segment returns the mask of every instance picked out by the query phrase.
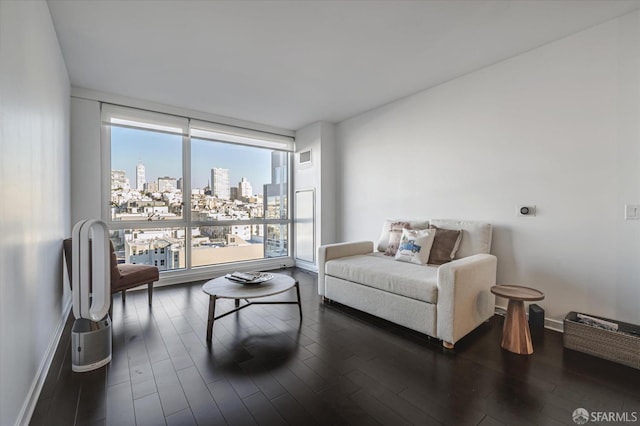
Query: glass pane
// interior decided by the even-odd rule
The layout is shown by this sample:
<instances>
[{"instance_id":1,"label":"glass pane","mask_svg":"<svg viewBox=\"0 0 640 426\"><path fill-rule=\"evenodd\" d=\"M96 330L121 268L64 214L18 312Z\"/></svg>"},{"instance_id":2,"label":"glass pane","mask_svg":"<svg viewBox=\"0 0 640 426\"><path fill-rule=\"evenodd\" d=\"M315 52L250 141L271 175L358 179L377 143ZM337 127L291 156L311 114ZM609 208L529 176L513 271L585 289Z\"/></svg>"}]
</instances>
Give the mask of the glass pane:
<instances>
[{"instance_id":1,"label":"glass pane","mask_svg":"<svg viewBox=\"0 0 640 426\"><path fill-rule=\"evenodd\" d=\"M192 245L191 252L193 266L202 266L241 261L260 259L264 258L264 240L263 235L264 225L234 225L232 226L201 226L191 230Z\"/></svg>"},{"instance_id":2,"label":"glass pane","mask_svg":"<svg viewBox=\"0 0 640 426\"><path fill-rule=\"evenodd\" d=\"M288 215L288 153L273 151L271 158L271 183L265 185L265 219L287 219Z\"/></svg>"},{"instance_id":3,"label":"glass pane","mask_svg":"<svg viewBox=\"0 0 640 426\"><path fill-rule=\"evenodd\" d=\"M118 263L124 263L141 264L157 266L160 271L181 269L186 267L185 254L185 228L158 228L156 229L138 229L116 230L110 231L110 237L115 249Z\"/></svg>"},{"instance_id":4,"label":"glass pane","mask_svg":"<svg viewBox=\"0 0 640 426\"><path fill-rule=\"evenodd\" d=\"M288 224L270 224L266 226L267 230L267 236L265 246L265 257L270 258L288 256Z\"/></svg>"},{"instance_id":5,"label":"glass pane","mask_svg":"<svg viewBox=\"0 0 640 426\"><path fill-rule=\"evenodd\" d=\"M113 221L146 220L150 221L178 219L182 219L182 136L138 129L124 128L111 126L111 217Z\"/></svg>"},{"instance_id":6,"label":"glass pane","mask_svg":"<svg viewBox=\"0 0 640 426\"><path fill-rule=\"evenodd\" d=\"M192 221L243 220L269 217L268 218L286 219L288 210L287 196L288 192L288 153L263 148L230 144L193 138L191 143Z\"/></svg>"}]
</instances>

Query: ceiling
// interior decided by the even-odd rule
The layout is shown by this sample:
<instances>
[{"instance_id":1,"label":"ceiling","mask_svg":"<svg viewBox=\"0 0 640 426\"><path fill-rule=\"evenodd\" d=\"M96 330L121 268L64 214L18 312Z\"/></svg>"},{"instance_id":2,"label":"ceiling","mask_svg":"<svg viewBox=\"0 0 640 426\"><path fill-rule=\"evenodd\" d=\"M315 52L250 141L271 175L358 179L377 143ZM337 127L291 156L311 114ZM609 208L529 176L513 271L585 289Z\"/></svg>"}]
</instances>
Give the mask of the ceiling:
<instances>
[{"instance_id":1,"label":"ceiling","mask_svg":"<svg viewBox=\"0 0 640 426\"><path fill-rule=\"evenodd\" d=\"M147 0L47 0L73 86L91 89L294 130L319 120L336 122L558 39L639 8L640 1L554 0L508 1L503 0L385 1L354 0L350 1L278 1L256 0L233 1Z\"/></svg>"}]
</instances>

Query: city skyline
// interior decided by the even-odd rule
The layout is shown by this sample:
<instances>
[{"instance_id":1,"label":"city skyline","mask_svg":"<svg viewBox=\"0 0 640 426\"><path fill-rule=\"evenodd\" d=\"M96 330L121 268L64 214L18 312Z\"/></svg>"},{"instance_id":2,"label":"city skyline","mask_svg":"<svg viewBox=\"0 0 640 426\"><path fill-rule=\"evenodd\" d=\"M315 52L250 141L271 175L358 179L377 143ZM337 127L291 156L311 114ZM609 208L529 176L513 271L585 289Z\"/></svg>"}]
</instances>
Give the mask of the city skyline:
<instances>
[{"instance_id":1,"label":"city skyline","mask_svg":"<svg viewBox=\"0 0 640 426\"><path fill-rule=\"evenodd\" d=\"M111 170L123 170L132 188L137 188L137 167L140 163L144 166L145 182L157 182L157 178L168 177L178 179L182 176L182 136L143 130L111 126ZM263 185L271 182L271 150L196 139L191 141L191 163L192 177L191 188L202 189L210 184L211 169L218 168L229 169L230 181L231 186L237 186L243 177L250 182L254 190L261 193Z\"/></svg>"}]
</instances>

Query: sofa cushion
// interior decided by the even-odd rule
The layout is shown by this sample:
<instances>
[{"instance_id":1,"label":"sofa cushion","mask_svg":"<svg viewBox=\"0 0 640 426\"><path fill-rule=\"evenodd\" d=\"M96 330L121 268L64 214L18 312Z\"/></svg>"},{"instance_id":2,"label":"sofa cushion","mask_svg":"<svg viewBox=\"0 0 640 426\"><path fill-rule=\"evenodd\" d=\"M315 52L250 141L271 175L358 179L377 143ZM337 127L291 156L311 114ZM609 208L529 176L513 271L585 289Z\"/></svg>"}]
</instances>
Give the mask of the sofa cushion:
<instances>
[{"instance_id":1,"label":"sofa cushion","mask_svg":"<svg viewBox=\"0 0 640 426\"><path fill-rule=\"evenodd\" d=\"M431 303L437 303L437 274L438 268L425 265L420 265L409 263L397 262L392 258L380 253L370 253L372 254L349 256L331 260L325 263L325 274L406 297Z\"/></svg>"},{"instance_id":2,"label":"sofa cushion","mask_svg":"<svg viewBox=\"0 0 640 426\"><path fill-rule=\"evenodd\" d=\"M130 289L132 285L137 284L143 285L154 282L159 280L159 271L157 267L148 265L138 264L125 264L116 265L119 271L119 278L116 280L112 279L111 284L111 292L113 293L125 289Z\"/></svg>"},{"instance_id":3,"label":"sofa cushion","mask_svg":"<svg viewBox=\"0 0 640 426\"><path fill-rule=\"evenodd\" d=\"M395 258L397 261L409 262L421 265L427 264L430 254L436 233L436 229L419 230L403 229L401 239Z\"/></svg>"},{"instance_id":4,"label":"sofa cushion","mask_svg":"<svg viewBox=\"0 0 640 426\"><path fill-rule=\"evenodd\" d=\"M436 230L435 237L429 257L428 263L432 265L441 265L450 261L453 260L458 250L462 235L462 230L452 230L439 228L432 225L430 229Z\"/></svg>"},{"instance_id":5,"label":"sofa cushion","mask_svg":"<svg viewBox=\"0 0 640 426\"><path fill-rule=\"evenodd\" d=\"M378 238L377 250L381 252L385 252L388 246L391 224L397 222L405 222L409 223L409 229L429 229L429 221L403 220L400 219L396 220L391 219L387 219L383 224L382 230L379 239Z\"/></svg>"},{"instance_id":6,"label":"sofa cushion","mask_svg":"<svg viewBox=\"0 0 640 426\"><path fill-rule=\"evenodd\" d=\"M446 229L462 230L462 236L459 247L454 259L459 259L477 254L490 254L492 235L492 227L490 223L475 221L465 221L442 219L431 220L431 225L441 228Z\"/></svg>"}]
</instances>

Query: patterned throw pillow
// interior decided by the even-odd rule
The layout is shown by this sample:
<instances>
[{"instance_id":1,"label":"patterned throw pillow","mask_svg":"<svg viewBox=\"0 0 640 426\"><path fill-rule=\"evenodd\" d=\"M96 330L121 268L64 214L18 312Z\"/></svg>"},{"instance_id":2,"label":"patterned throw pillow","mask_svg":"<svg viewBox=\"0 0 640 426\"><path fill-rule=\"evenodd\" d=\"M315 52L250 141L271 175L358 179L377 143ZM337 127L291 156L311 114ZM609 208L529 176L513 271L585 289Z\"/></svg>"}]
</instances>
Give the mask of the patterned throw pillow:
<instances>
[{"instance_id":1,"label":"patterned throw pillow","mask_svg":"<svg viewBox=\"0 0 640 426\"><path fill-rule=\"evenodd\" d=\"M394 222L390 225L388 245L386 250L384 254L388 256L395 256L399 245L402 234L403 228L409 228L410 226L408 222Z\"/></svg>"},{"instance_id":2,"label":"patterned throw pillow","mask_svg":"<svg viewBox=\"0 0 640 426\"><path fill-rule=\"evenodd\" d=\"M386 219L383 223L382 229L379 237L377 243L377 251L384 253L388 247L389 237L389 233L392 223L397 222L404 222L408 223L407 228L412 229L428 229L430 224L428 220L409 220L402 218L398 218L394 219Z\"/></svg>"},{"instance_id":3,"label":"patterned throw pillow","mask_svg":"<svg viewBox=\"0 0 640 426\"><path fill-rule=\"evenodd\" d=\"M423 265L427 263L431 249L433 244L436 231L431 229L423 230L417 230L403 229L400 243L395 258L396 260Z\"/></svg>"},{"instance_id":4,"label":"patterned throw pillow","mask_svg":"<svg viewBox=\"0 0 640 426\"><path fill-rule=\"evenodd\" d=\"M429 257L428 264L433 265L441 265L451 261L454 257L459 247L462 236L462 232L459 230L452 230L439 228L432 225L430 228L436 231L433 246Z\"/></svg>"}]
</instances>

